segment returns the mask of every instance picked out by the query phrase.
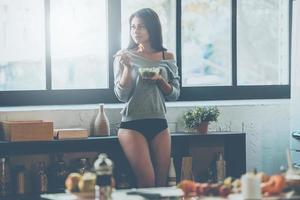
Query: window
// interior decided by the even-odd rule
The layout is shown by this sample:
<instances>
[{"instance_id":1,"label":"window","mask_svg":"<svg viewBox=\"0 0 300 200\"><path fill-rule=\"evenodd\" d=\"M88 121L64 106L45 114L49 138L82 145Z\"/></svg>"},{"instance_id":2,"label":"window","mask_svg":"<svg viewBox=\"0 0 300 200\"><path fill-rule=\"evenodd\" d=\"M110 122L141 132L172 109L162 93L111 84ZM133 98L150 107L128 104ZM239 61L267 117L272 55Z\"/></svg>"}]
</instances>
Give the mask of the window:
<instances>
[{"instance_id":1,"label":"window","mask_svg":"<svg viewBox=\"0 0 300 200\"><path fill-rule=\"evenodd\" d=\"M199 86L218 86L231 85L231 70L232 66L231 57L232 53L231 48L231 1L221 0L208 1L206 0L200 0L196 1L192 0L184 0L182 3L182 69L182 86L198 87Z\"/></svg>"},{"instance_id":2,"label":"window","mask_svg":"<svg viewBox=\"0 0 300 200\"><path fill-rule=\"evenodd\" d=\"M289 80L289 72L287 67L289 60L289 48L288 43L289 37L288 20L289 16L288 14L289 6L288 1L284 0L269 1L253 0L240 0L238 2L237 33L237 45L238 51L237 64L238 68L237 73L237 81L239 85L277 85L288 84Z\"/></svg>"},{"instance_id":3,"label":"window","mask_svg":"<svg viewBox=\"0 0 300 200\"><path fill-rule=\"evenodd\" d=\"M38 0L30 0L22 1L14 0L6 1L0 0L0 91L19 90L33 90L44 89L46 88L45 75L45 62L44 25L43 17L44 15L44 5L42 1Z\"/></svg>"},{"instance_id":4,"label":"window","mask_svg":"<svg viewBox=\"0 0 300 200\"><path fill-rule=\"evenodd\" d=\"M51 42L51 52L52 88L55 89L81 89L104 88L108 88L108 65L106 52L108 51L107 44L107 35L106 2L97 0L50 0L50 20L51 24L50 28Z\"/></svg>"},{"instance_id":5,"label":"window","mask_svg":"<svg viewBox=\"0 0 300 200\"><path fill-rule=\"evenodd\" d=\"M19 105L36 105L106 103L118 102L113 91L113 56L118 50L127 46L129 37L129 24L128 20L131 13L143 7L149 7L158 12L162 24L164 45L167 49L175 54L181 78L181 93L180 100L207 100L285 98L290 98L290 63L292 0L140 0L22 0L0 0L0 106Z\"/></svg>"},{"instance_id":6,"label":"window","mask_svg":"<svg viewBox=\"0 0 300 200\"><path fill-rule=\"evenodd\" d=\"M281 0L185 0L181 2L181 57L180 57L182 73L182 87L181 100L194 100L245 99L290 98L290 49L292 1Z\"/></svg>"}]
</instances>

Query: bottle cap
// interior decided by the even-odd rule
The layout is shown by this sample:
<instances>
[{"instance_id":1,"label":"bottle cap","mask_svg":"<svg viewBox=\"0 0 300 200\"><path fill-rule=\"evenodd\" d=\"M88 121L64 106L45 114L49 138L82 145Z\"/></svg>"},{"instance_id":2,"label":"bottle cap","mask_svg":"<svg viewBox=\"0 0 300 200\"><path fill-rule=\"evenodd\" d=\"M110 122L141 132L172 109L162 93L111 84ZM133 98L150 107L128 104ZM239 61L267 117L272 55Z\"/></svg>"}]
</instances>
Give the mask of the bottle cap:
<instances>
[{"instance_id":1,"label":"bottle cap","mask_svg":"<svg viewBox=\"0 0 300 200\"><path fill-rule=\"evenodd\" d=\"M99 109L103 110L104 108L104 104L102 103L100 104L99 105Z\"/></svg>"},{"instance_id":2,"label":"bottle cap","mask_svg":"<svg viewBox=\"0 0 300 200\"><path fill-rule=\"evenodd\" d=\"M219 155L219 160L223 160L224 158L223 157L223 153L220 152Z\"/></svg>"},{"instance_id":3,"label":"bottle cap","mask_svg":"<svg viewBox=\"0 0 300 200\"><path fill-rule=\"evenodd\" d=\"M104 153L100 153L102 154L99 154L98 158L94 163L94 167L97 175L112 175L113 168L113 164L112 160L111 160L106 156L108 155Z\"/></svg>"}]
</instances>

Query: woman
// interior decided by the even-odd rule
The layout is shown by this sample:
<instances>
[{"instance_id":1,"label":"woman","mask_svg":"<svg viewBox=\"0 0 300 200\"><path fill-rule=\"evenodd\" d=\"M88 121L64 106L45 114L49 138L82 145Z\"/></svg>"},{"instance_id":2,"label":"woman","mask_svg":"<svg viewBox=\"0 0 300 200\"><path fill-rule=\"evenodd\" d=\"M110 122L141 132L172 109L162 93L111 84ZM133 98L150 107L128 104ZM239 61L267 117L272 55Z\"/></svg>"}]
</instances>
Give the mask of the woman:
<instances>
[{"instance_id":1,"label":"woman","mask_svg":"<svg viewBox=\"0 0 300 200\"><path fill-rule=\"evenodd\" d=\"M171 141L165 114L166 113L165 100L177 100L180 92L178 72L178 69L175 63L173 54L166 51L162 44L162 35L161 26L158 15L151 9L145 8L133 13L130 18L130 40L128 48L120 51L116 54L114 64L115 85L114 90L117 97L121 102L126 102L125 107L121 112L122 116L121 124L118 133L119 140L125 154L136 176L138 187L145 187L164 186L166 185L170 161ZM148 69L152 66L151 70L160 71L153 76L142 77L140 73L141 69Z\"/></svg>"}]
</instances>

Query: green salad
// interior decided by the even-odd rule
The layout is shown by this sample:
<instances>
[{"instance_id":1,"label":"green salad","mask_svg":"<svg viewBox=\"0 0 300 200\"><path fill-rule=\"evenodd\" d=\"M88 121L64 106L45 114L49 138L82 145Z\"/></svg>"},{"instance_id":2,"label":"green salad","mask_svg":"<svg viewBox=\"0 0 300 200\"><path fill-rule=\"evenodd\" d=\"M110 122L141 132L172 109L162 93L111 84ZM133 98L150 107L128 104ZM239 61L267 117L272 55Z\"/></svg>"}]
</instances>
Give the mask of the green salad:
<instances>
[{"instance_id":1,"label":"green salad","mask_svg":"<svg viewBox=\"0 0 300 200\"><path fill-rule=\"evenodd\" d=\"M139 72L143 78L150 78L160 73L160 68L156 67L141 67L140 69L139 67Z\"/></svg>"}]
</instances>

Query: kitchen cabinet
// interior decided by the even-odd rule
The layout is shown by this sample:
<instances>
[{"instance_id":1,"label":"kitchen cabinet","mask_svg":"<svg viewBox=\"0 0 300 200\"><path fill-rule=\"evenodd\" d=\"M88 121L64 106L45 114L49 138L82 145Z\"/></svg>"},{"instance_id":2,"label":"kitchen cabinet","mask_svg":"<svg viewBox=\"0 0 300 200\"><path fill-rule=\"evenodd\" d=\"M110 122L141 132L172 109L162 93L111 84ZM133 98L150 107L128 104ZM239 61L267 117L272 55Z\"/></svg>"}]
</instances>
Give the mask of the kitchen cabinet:
<instances>
[{"instance_id":1,"label":"kitchen cabinet","mask_svg":"<svg viewBox=\"0 0 300 200\"><path fill-rule=\"evenodd\" d=\"M174 159L176 173L177 175L177 182L180 182L181 166L182 158L186 156L190 156L193 150L193 149L204 146L221 146L224 151L224 158L226 161L226 176L239 177L246 171L246 133L230 132L213 132L203 135L192 133L181 132L171 133L172 147L172 155ZM101 153L105 152L115 163L117 174L119 170L131 170L119 143L117 136L108 136L106 137L90 137L86 139L53 140L49 141L16 142L0 141L0 157L7 157L20 155L46 154L76 152L96 152Z\"/></svg>"},{"instance_id":2,"label":"kitchen cabinet","mask_svg":"<svg viewBox=\"0 0 300 200\"><path fill-rule=\"evenodd\" d=\"M204 135L182 132L171 133L172 147L172 155L175 161L175 166L177 174L180 174L181 158L190 155L193 148L204 146L208 146L219 145L224 147L224 157L226 161L227 176L238 177L246 171L246 133L230 132L211 132ZM69 152L105 152L110 156L117 159L124 160L124 155L117 138L117 136L109 136L105 137L90 137L86 139L57 140L45 141L19 142L14 142L0 141L0 157L19 155L43 154ZM181 177L177 176L178 180Z\"/></svg>"}]
</instances>

